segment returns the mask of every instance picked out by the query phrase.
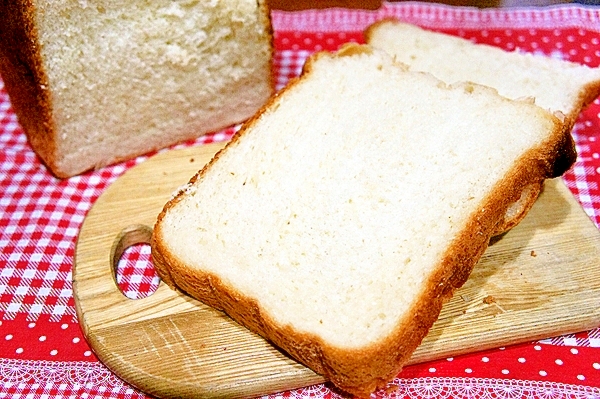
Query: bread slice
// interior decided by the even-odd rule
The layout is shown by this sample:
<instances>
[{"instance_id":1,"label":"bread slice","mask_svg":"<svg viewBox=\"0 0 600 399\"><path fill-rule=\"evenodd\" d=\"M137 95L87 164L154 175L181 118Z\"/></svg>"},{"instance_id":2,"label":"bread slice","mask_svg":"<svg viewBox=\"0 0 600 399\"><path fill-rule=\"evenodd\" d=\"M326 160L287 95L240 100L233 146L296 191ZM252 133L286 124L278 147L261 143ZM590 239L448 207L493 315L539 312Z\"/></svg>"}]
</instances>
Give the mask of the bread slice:
<instances>
[{"instance_id":1,"label":"bread slice","mask_svg":"<svg viewBox=\"0 0 600 399\"><path fill-rule=\"evenodd\" d=\"M236 124L252 116L267 100L274 90L271 71L272 43L269 11L264 0L225 0L217 2L196 1L168 2L113 2L106 0L92 2L72 0L58 2L13 0L0 3L0 71L16 114L34 149L55 175L63 178L103 166Z\"/></svg>"},{"instance_id":2,"label":"bread slice","mask_svg":"<svg viewBox=\"0 0 600 399\"><path fill-rule=\"evenodd\" d=\"M486 44L477 44L465 39L447 34L435 32L393 19L384 19L369 26L365 32L365 40L372 46L386 51L398 61L406 64L413 70L429 72L447 83L468 81L496 88L501 95L513 99L531 98L538 105L553 112L561 111L570 123L574 123L581 110L600 95L600 68L592 68L572 62L540 55L515 51L511 52Z\"/></svg>"},{"instance_id":3,"label":"bread slice","mask_svg":"<svg viewBox=\"0 0 600 399\"><path fill-rule=\"evenodd\" d=\"M154 264L163 281L230 315L233 319L267 339L347 392L364 397L396 376L439 315L443 303L462 285L486 248L493 232L526 187L563 173L575 159L574 145L567 128L558 118L530 103L505 99L490 88L468 83L449 86L429 74L408 71L385 53L366 46L348 45L337 53L318 53L307 60L302 75L279 93L239 131L221 152L166 204L156 223L151 246Z\"/></svg>"},{"instance_id":4,"label":"bread slice","mask_svg":"<svg viewBox=\"0 0 600 399\"><path fill-rule=\"evenodd\" d=\"M398 61L408 65L411 70L428 72L448 83L468 81L495 88L501 95L513 99L529 99L547 110L564 114L565 122L572 127L581 111L600 95L600 68L593 68L567 61L529 53L511 52L485 44L477 44L465 39L424 29L392 18L379 21L368 27L365 32L366 43L387 52ZM519 223L534 203L542 189L542 184L532 184L524 191L520 201L516 202L507 213L504 223L498 226L496 234L501 234Z\"/></svg>"}]
</instances>

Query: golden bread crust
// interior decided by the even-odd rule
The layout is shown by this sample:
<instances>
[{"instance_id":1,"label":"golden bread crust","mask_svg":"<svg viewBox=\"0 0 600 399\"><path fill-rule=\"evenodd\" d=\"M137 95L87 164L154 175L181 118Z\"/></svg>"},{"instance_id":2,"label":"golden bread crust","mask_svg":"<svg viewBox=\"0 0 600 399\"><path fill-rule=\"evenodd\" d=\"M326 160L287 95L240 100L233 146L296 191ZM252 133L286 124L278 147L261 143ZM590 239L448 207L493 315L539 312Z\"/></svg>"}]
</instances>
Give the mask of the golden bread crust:
<instances>
[{"instance_id":1,"label":"golden bread crust","mask_svg":"<svg viewBox=\"0 0 600 399\"><path fill-rule=\"evenodd\" d=\"M3 16L3 21L0 28L0 72L19 122L23 128L31 145L42 159L52 170L56 170L56 137L55 126L52 114L52 102L47 75L43 64L39 46L34 6L32 2L23 0L17 0L0 3L0 12ZM59 173L58 177L67 177Z\"/></svg>"},{"instance_id":2,"label":"golden bread crust","mask_svg":"<svg viewBox=\"0 0 600 399\"><path fill-rule=\"evenodd\" d=\"M381 387L398 374L439 316L442 306L465 281L489 244L491 237L521 219L537 197L544 180L561 174L570 167L575 158L575 148L567 126L554 117L554 131L547 143L542 143L522 156L506 176L496 184L493 194L484 200L454 241L449 244L445 253L421 291L420 298L411 310L387 337L366 347L351 349L332 346L317 336L300 332L289 326L279 325L269 315L264 313L257 302L223 283L218 276L191 269L177 258L163 242L160 224L164 216L185 194L184 190L168 203L158 217L152 240L152 255L155 267L160 277L172 288L181 290L215 308L224 311L236 321L270 341L313 370L331 381L341 389L361 397L367 397L377 388ZM267 103L202 170L191 179L192 184L214 166L221 155L242 140L250 127L269 110L277 107L281 92ZM529 186L532 194L526 197L517 216L505 221L505 216L510 206L519 200ZM290 90L299 80L311 73L311 63L321 55L317 54L308 60L300 77L292 81L284 90ZM344 54L352 54L366 49L344 49Z\"/></svg>"}]
</instances>

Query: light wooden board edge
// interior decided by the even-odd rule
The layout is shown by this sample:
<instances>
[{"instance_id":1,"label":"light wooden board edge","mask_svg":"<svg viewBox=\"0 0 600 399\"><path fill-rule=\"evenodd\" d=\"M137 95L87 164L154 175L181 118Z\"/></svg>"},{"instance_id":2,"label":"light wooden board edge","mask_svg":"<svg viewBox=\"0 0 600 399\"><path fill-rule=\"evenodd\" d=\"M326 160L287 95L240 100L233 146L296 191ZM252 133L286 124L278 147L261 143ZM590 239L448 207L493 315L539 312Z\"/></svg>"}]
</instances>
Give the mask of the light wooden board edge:
<instances>
[{"instance_id":1,"label":"light wooden board edge","mask_svg":"<svg viewBox=\"0 0 600 399\"><path fill-rule=\"evenodd\" d=\"M293 361L260 338L239 326L223 315L185 295L171 290L162 283L154 294L141 300L129 300L116 287L111 261L119 234L126 236L125 247L135 241L146 241L142 226L153 226L159 211L172 193L202 167L223 144L219 143L161 153L128 171L103 193L89 212L79 234L73 274L73 289L78 317L86 338L101 361L122 378L146 392L162 397L179 396L247 397L324 382L323 378ZM589 329L600 325L600 310L588 304L600 303L600 234L559 178L547 183L545 192L525 220L490 247L465 285L444 308L440 318L411 359L410 364ZM562 273L554 278L572 282L559 295L553 295L556 281L534 288L518 274L531 262ZM499 285L497 275L515 276L507 285ZM207 351L201 337L211 336L212 349ZM210 320L197 329L189 328L200 319ZM223 339L214 336L214 326L223 329ZM194 341L202 350L192 349L187 341ZM565 274L560 266L565 264L572 270ZM188 374L181 370L180 364L184 364ZM539 274L537 282L546 280Z\"/></svg>"}]
</instances>

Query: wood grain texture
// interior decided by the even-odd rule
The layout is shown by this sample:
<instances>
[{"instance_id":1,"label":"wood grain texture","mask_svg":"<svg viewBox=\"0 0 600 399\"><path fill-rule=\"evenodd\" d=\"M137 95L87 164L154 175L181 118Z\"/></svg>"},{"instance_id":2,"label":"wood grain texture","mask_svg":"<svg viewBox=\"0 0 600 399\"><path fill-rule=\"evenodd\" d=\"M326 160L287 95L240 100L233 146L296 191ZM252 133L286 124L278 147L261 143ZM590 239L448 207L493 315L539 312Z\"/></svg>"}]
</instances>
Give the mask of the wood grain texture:
<instances>
[{"instance_id":1,"label":"wood grain texture","mask_svg":"<svg viewBox=\"0 0 600 399\"><path fill-rule=\"evenodd\" d=\"M156 217L173 192L201 168L223 144L212 145L162 152L128 171L104 192L87 215L80 232L76 250L73 278L73 288L78 317L86 338L100 360L122 378L145 392L162 397L248 397L320 383L323 378L294 361L259 337L238 325L225 315L183 294L173 291L162 283L150 297L136 300L127 299L116 286L115 265L125 248L139 242L148 242ZM494 240L466 283L445 306L439 319L411 359L410 364L595 328L600 324L600 234L559 178L547 183L543 194L519 226Z\"/></svg>"}]
</instances>

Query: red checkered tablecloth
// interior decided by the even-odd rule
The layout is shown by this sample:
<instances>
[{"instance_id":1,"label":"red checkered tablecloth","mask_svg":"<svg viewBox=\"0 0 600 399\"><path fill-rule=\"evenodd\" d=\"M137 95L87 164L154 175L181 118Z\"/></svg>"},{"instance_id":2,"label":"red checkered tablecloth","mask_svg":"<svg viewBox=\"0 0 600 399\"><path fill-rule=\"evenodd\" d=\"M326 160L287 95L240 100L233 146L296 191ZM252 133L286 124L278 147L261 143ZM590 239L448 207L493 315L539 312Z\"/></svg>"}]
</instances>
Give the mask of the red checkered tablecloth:
<instances>
[{"instance_id":1,"label":"red checkered tablecloth","mask_svg":"<svg viewBox=\"0 0 600 399\"><path fill-rule=\"evenodd\" d=\"M6 91L0 82L0 397L43 398L142 398L146 396L121 380L99 362L85 341L77 322L72 292L72 264L78 232L88 210L105 189L127 170L153 154L65 180L53 178L31 150L12 110ZM377 20L391 16L426 27L511 50L540 53L593 66L600 66L600 8L566 5L546 8L490 9L455 8L427 3L390 3L375 11L334 9L288 13L272 12L275 37L275 64L278 88L298 74L307 55L320 50L333 50L346 41L363 42L362 29ZM574 334L407 367L396 379L390 389L377 392L376 397L406 398L600 398L600 319L599 328ZM598 98L578 119L573 132L579 154L576 164L563 178L595 225L600 226L600 105ZM139 245L129 249L119 264L119 284L126 295L133 298L151 294L159 282L149 262L149 246ZM340 394L325 384L273 395L268 398L338 398ZM188 146L229 139L235 129L227 129L178 146Z\"/></svg>"}]
</instances>

